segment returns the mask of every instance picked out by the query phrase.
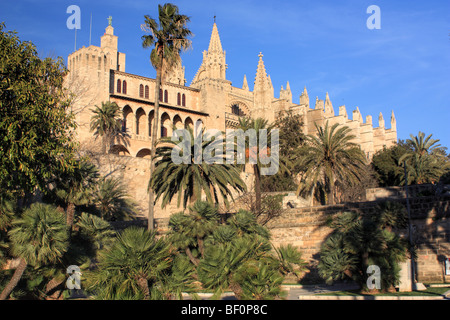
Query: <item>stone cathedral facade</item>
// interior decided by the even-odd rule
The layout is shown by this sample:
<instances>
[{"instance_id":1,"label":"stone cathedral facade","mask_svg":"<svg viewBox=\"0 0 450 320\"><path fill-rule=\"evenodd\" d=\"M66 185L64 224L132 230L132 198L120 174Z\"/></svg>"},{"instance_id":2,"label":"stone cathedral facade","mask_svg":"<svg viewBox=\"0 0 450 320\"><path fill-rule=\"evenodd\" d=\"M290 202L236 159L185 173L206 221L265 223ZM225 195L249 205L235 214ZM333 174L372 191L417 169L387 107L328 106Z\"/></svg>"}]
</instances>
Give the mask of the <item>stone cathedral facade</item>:
<instances>
[{"instance_id":1,"label":"stone cathedral facade","mask_svg":"<svg viewBox=\"0 0 450 320\"><path fill-rule=\"evenodd\" d=\"M203 61L190 85L186 84L184 67L180 64L167 76L158 97L155 96L155 80L126 72L126 54L118 51L118 39L111 24L107 26L99 47L93 45L81 48L69 55L68 60L69 73L66 80L68 88L74 92L75 98L73 107L78 127L78 138L82 144L93 142L93 135L89 128L93 107L105 101L116 102L123 112L123 130L129 134L130 138L127 144L117 143L113 145L110 152L126 156L148 158L150 154L151 130L155 98L160 99L160 129L157 136L170 136L174 127L181 128L194 125L199 121L207 128L223 130L235 126L238 122L239 117L263 117L270 122L274 121L280 112L289 110L301 115L304 123L303 132L307 134L315 132L315 123L323 126L327 120L330 125L337 123L350 127L356 138L354 142L359 144L369 159L378 150L395 144L397 140L396 121L393 111L390 118L390 128L387 128L382 113L378 118L378 127L374 126L371 115L364 118L358 108L348 113L345 106L339 106L336 113L327 92L324 100L316 98L311 101L305 88L299 97L299 103L294 103L289 81L276 98L270 75L267 74L263 59L263 53L259 53L252 92L244 75L243 87L235 87L226 77L226 53L222 46L217 25L214 23L208 49L203 52Z\"/></svg>"},{"instance_id":2,"label":"stone cathedral facade","mask_svg":"<svg viewBox=\"0 0 450 320\"><path fill-rule=\"evenodd\" d=\"M145 218L148 211L148 196L147 187L150 176L149 163L155 98L160 99L160 127L157 133L158 137L172 135L173 128L193 127L200 122L204 128L223 130L237 126L240 117L264 118L271 122L275 120L280 112L287 111L302 115L304 134L316 133L315 124L323 125L328 121L330 125L337 123L350 127L355 137L355 143L359 144L369 159L378 150L395 144L397 140L396 121L393 112L390 121L390 128L386 128L381 112L378 119L378 127L374 127L370 115L364 120L358 108L349 114L344 106L340 106L336 114L327 92L324 101L317 98L311 102L306 89L300 94L299 103L294 103L289 83L280 90L278 99L275 95L271 77L267 73L261 52L258 57L252 92L244 74L242 87L235 87L226 77L226 53L223 49L216 23L213 24L209 47L203 53L203 60L191 84L187 85L184 66L180 64L166 77L159 94L155 94L155 79L126 72L126 54L118 51L118 39L110 22L101 38L100 47L92 45L78 49L68 56L68 66L69 72L65 80L65 85L73 94L72 110L77 124L77 138L83 150L99 154L100 148L100 139L95 140L90 128L92 109L107 101L116 102L122 112L122 130L128 134L126 141L115 141L112 145L108 156L96 157L100 171L104 175L114 175L119 177L127 187L129 193L138 205L138 216ZM175 200L163 209L158 202L155 208L156 225L174 213L180 211ZM253 182L251 172L244 172L242 177L251 191Z\"/></svg>"}]
</instances>

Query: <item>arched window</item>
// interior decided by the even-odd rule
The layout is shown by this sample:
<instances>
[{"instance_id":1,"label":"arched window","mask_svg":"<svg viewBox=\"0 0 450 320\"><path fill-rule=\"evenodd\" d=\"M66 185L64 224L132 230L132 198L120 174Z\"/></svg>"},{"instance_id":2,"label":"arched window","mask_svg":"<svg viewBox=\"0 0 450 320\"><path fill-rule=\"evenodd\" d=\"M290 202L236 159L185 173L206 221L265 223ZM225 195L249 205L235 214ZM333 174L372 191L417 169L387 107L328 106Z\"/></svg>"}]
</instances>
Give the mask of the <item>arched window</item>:
<instances>
[{"instance_id":1,"label":"arched window","mask_svg":"<svg viewBox=\"0 0 450 320\"><path fill-rule=\"evenodd\" d=\"M149 88L147 84L145 87L145 98L148 99L149 97Z\"/></svg>"},{"instance_id":2,"label":"arched window","mask_svg":"<svg viewBox=\"0 0 450 320\"><path fill-rule=\"evenodd\" d=\"M141 83L139 89L139 97L143 98L144 96L144 87Z\"/></svg>"},{"instance_id":3,"label":"arched window","mask_svg":"<svg viewBox=\"0 0 450 320\"><path fill-rule=\"evenodd\" d=\"M168 101L168 92L166 89L164 92L164 102L167 103Z\"/></svg>"},{"instance_id":4,"label":"arched window","mask_svg":"<svg viewBox=\"0 0 450 320\"><path fill-rule=\"evenodd\" d=\"M178 106L181 105L181 94L179 93L177 93L177 104Z\"/></svg>"},{"instance_id":5,"label":"arched window","mask_svg":"<svg viewBox=\"0 0 450 320\"><path fill-rule=\"evenodd\" d=\"M167 137L168 133L167 132L167 128L166 128L163 126L161 126L161 137Z\"/></svg>"},{"instance_id":6,"label":"arched window","mask_svg":"<svg viewBox=\"0 0 450 320\"><path fill-rule=\"evenodd\" d=\"M124 80L122 84L122 92L123 94L127 94L127 82Z\"/></svg>"},{"instance_id":7,"label":"arched window","mask_svg":"<svg viewBox=\"0 0 450 320\"><path fill-rule=\"evenodd\" d=\"M163 100L163 93L162 89L160 89L159 94L159 99L161 103Z\"/></svg>"},{"instance_id":8,"label":"arched window","mask_svg":"<svg viewBox=\"0 0 450 320\"><path fill-rule=\"evenodd\" d=\"M117 93L121 93L121 81L119 78L117 81Z\"/></svg>"},{"instance_id":9,"label":"arched window","mask_svg":"<svg viewBox=\"0 0 450 320\"><path fill-rule=\"evenodd\" d=\"M238 117L241 113L240 109L238 105L233 105L231 108L232 114L238 115Z\"/></svg>"},{"instance_id":10,"label":"arched window","mask_svg":"<svg viewBox=\"0 0 450 320\"><path fill-rule=\"evenodd\" d=\"M186 97L184 93L182 96L182 106L185 107L186 105Z\"/></svg>"}]
</instances>

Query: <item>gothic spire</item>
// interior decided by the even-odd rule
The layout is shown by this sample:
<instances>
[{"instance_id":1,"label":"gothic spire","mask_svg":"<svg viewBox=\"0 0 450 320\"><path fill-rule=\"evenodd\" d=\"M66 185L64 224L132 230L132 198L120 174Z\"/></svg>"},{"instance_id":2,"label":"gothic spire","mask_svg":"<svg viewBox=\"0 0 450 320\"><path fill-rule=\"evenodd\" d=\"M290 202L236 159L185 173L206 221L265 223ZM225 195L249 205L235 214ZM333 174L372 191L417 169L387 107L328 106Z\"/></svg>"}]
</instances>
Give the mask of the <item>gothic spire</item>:
<instances>
[{"instance_id":1,"label":"gothic spire","mask_svg":"<svg viewBox=\"0 0 450 320\"><path fill-rule=\"evenodd\" d=\"M263 55L260 51L256 75L254 84L255 84L254 88L255 92L257 90L263 90L267 88L270 88L271 84L266 72L266 71L262 57L263 57Z\"/></svg>"},{"instance_id":2,"label":"gothic spire","mask_svg":"<svg viewBox=\"0 0 450 320\"><path fill-rule=\"evenodd\" d=\"M215 22L214 22L208 50L210 52L221 52L223 51L219 35L217 26Z\"/></svg>"},{"instance_id":3,"label":"gothic spire","mask_svg":"<svg viewBox=\"0 0 450 320\"><path fill-rule=\"evenodd\" d=\"M248 92L249 88L246 76L245 74L244 76L242 89L247 90Z\"/></svg>"}]
</instances>

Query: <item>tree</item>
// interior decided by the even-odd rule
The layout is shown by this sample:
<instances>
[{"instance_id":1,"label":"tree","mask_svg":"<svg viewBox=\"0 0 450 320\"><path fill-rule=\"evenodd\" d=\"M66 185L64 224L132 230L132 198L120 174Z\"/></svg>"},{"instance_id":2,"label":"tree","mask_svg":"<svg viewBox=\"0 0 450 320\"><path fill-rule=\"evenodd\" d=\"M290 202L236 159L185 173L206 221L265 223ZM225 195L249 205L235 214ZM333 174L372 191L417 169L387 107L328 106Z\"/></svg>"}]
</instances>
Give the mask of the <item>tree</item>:
<instances>
[{"instance_id":1,"label":"tree","mask_svg":"<svg viewBox=\"0 0 450 320\"><path fill-rule=\"evenodd\" d=\"M154 159L156 152L157 140L157 135L159 123L159 94L163 80L163 75L167 73L179 62L181 51L186 50L191 47L191 41L187 38L193 34L186 26L190 19L188 16L179 14L178 6L167 3L162 6L158 4L159 20L159 24L152 18L148 15L145 15L145 22L142 28L152 34L142 36L142 44L143 48L149 48L155 46L150 55L150 62L156 70L155 96L154 118L152 130L151 155L151 165L150 172L153 173L154 169ZM153 230L154 216L154 196L152 190L149 190L149 201L148 228Z\"/></svg>"},{"instance_id":2,"label":"tree","mask_svg":"<svg viewBox=\"0 0 450 320\"><path fill-rule=\"evenodd\" d=\"M211 157L218 161L211 163L205 159L197 159L198 153L204 155L210 150L224 150L225 147L223 141L217 140L205 133L205 129L200 130L195 137L192 129L188 129L190 140L186 142L187 150L181 149L176 142L168 138L162 139L161 143L156 152L155 169L152 174L149 187L156 195L155 202L162 197L162 207L165 207L173 198L178 193L177 206L183 205L183 209L187 207L188 202L192 203L201 198L204 193L208 202L218 204L222 199L227 207L229 204L228 198L233 197L232 193L233 189L238 192L246 190L245 184L240 177L238 169L232 164L227 164L225 160L225 154L220 155L216 154ZM184 160L180 163L174 163L172 156L173 153L178 154L180 159ZM196 141L202 141L201 145L197 146Z\"/></svg>"},{"instance_id":3,"label":"tree","mask_svg":"<svg viewBox=\"0 0 450 320\"><path fill-rule=\"evenodd\" d=\"M16 286L21 278L25 270L28 265L35 267L58 262L68 249L69 243L69 239L68 228L65 222L64 216L54 206L36 203L26 210L21 218L13 221L14 228L9 231L9 235L12 245L11 249L13 256L21 259L10 281L0 295L0 300L5 300Z\"/></svg>"},{"instance_id":4,"label":"tree","mask_svg":"<svg viewBox=\"0 0 450 320\"><path fill-rule=\"evenodd\" d=\"M450 167L448 161L445 157L445 151L440 148L439 139L433 139L431 134L425 138L425 133L419 132L418 136L410 135L411 139L407 139L407 143L411 146L411 151L405 153L399 160L399 165L406 165L408 177L408 182L412 184L434 183L439 181L440 177L444 174L446 169ZM403 171L403 180L405 179Z\"/></svg>"},{"instance_id":5,"label":"tree","mask_svg":"<svg viewBox=\"0 0 450 320\"><path fill-rule=\"evenodd\" d=\"M281 285L284 277L279 273L279 263L271 253L270 234L267 229L256 222L256 217L250 212L241 210L228 220L226 225L221 225L205 240L206 246L204 255L197 268L198 277L205 288L214 290L214 297L218 298L224 290L231 289L235 295L237 299L274 299L282 296Z\"/></svg>"},{"instance_id":6,"label":"tree","mask_svg":"<svg viewBox=\"0 0 450 320\"><path fill-rule=\"evenodd\" d=\"M0 193L12 191L19 197L32 194L38 189L45 193L48 181L56 174L63 172L70 173L76 165L74 150L76 146L73 138L75 123L72 115L68 110L70 103L63 88L63 80L67 71L62 58L55 60L50 58L40 59L34 45L30 42L22 42L14 31L5 32L3 22L0 26L0 138Z\"/></svg>"},{"instance_id":7,"label":"tree","mask_svg":"<svg viewBox=\"0 0 450 320\"><path fill-rule=\"evenodd\" d=\"M302 254L297 247L295 247L290 244L286 245L282 245L277 248L275 248L275 252L279 262L279 270L284 276L293 275L298 279L305 268L306 263L302 258Z\"/></svg>"},{"instance_id":8,"label":"tree","mask_svg":"<svg viewBox=\"0 0 450 320\"><path fill-rule=\"evenodd\" d=\"M125 142L126 133L125 135L121 129L121 124L120 109L118 105L114 102L102 102L100 107L96 106L92 111L94 114L91 118L90 126L90 130L95 132L94 133L95 138L101 137L102 141L102 154L108 153L113 142L116 137L120 139Z\"/></svg>"},{"instance_id":9,"label":"tree","mask_svg":"<svg viewBox=\"0 0 450 320\"><path fill-rule=\"evenodd\" d=\"M400 139L397 143L389 148L384 147L383 149L375 153L372 159L371 165L375 171L376 177L378 182L381 187L396 186L402 186L403 183L401 178L403 174L403 168L399 164L399 160L402 156L408 152L412 151L411 146L404 141Z\"/></svg>"},{"instance_id":10,"label":"tree","mask_svg":"<svg viewBox=\"0 0 450 320\"><path fill-rule=\"evenodd\" d=\"M204 253L204 239L213 232L217 226L218 222L220 218L216 209L210 203L198 201L189 207L189 214L180 213L172 215L169 221L169 226L172 228L171 239L174 245L178 248L184 251L192 263L196 266L198 266L200 257L203 257ZM196 254L191 253L195 248Z\"/></svg>"},{"instance_id":11,"label":"tree","mask_svg":"<svg viewBox=\"0 0 450 320\"><path fill-rule=\"evenodd\" d=\"M315 124L318 136L312 135L308 135L304 147L302 147L302 155L299 159L299 163L303 168L303 180L297 192L311 190L311 197L313 198L315 188L319 185L327 191L328 195L327 204L334 204L335 190L336 182L355 182L360 180L361 173L366 161L365 157L359 146L350 141L355 137L350 134L351 129L345 126L339 127L339 124L335 124L330 127L327 122L323 128Z\"/></svg>"},{"instance_id":12,"label":"tree","mask_svg":"<svg viewBox=\"0 0 450 320\"><path fill-rule=\"evenodd\" d=\"M100 217L108 221L125 220L131 218L135 213L135 203L127 194L126 186L122 184L121 180L118 178L104 178L99 183L96 191L94 195L94 202L100 214Z\"/></svg>"},{"instance_id":13,"label":"tree","mask_svg":"<svg viewBox=\"0 0 450 320\"><path fill-rule=\"evenodd\" d=\"M63 174L55 178L51 185L51 190L47 198L54 203L62 206L65 208L66 216L66 221L69 227L72 228L76 207L76 206L87 205L92 199L92 195L94 192L99 174L95 166L85 159L77 159L77 165L72 173L68 174Z\"/></svg>"},{"instance_id":14,"label":"tree","mask_svg":"<svg viewBox=\"0 0 450 320\"><path fill-rule=\"evenodd\" d=\"M255 145L251 145L249 140L245 141L246 158L250 161L251 157L255 163L251 163L254 175L255 203L255 209L258 213L261 209L261 170L262 164L260 160L261 157L264 152L269 153L271 142L271 135L275 125L269 125L267 120L260 118L255 119L247 118L239 118L239 124L237 128L242 130L245 132L249 130L253 130L256 134L257 140ZM263 142L265 142L265 150L259 148L262 145L264 145L261 140L264 136L262 133L267 130L267 139Z\"/></svg>"},{"instance_id":15,"label":"tree","mask_svg":"<svg viewBox=\"0 0 450 320\"><path fill-rule=\"evenodd\" d=\"M322 245L320 253L319 273L328 284L338 280L349 278L357 282L363 292L367 289L366 285L368 277L367 268L371 265L379 266L381 273L381 291L392 290L394 286L398 284L400 268L398 263L406 259L408 246L406 240L401 237L394 231L405 227L406 211L402 204L382 203L376 209L374 214L361 215L355 212L344 212L337 215L330 225L334 230Z\"/></svg>"},{"instance_id":16,"label":"tree","mask_svg":"<svg viewBox=\"0 0 450 320\"><path fill-rule=\"evenodd\" d=\"M281 293L281 284L283 277L278 270L280 264L276 258L271 252L271 246L269 241L270 235L269 230L257 223L256 217L250 212L242 210L227 219L218 214L217 209L207 202L197 201L190 209L188 214L180 213L172 216L169 223L170 231L169 240L177 249L180 255L185 256L194 268L194 272L192 276L201 282L203 288L213 290L214 298L218 298L225 290L231 289L238 299L267 299L279 297Z\"/></svg>"},{"instance_id":17,"label":"tree","mask_svg":"<svg viewBox=\"0 0 450 320\"><path fill-rule=\"evenodd\" d=\"M172 258L169 244L162 238L157 239L155 232L137 227L128 227L118 235L116 240L110 249L101 251L99 261L98 268L94 272L89 274L89 288L98 299L104 299L108 300L115 299L150 299L152 286L166 270L170 268Z\"/></svg>"},{"instance_id":18,"label":"tree","mask_svg":"<svg viewBox=\"0 0 450 320\"><path fill-rule=\"evenodd\" d=\"M303 124L301 115L295 114L291 111L287 111L280 113L274 124L274 127L279 129L279 135L280 163L284 164L284 170L280 170L276 175L261 176L261 181L262 185L261 187L263 192L271 192L295 190L298 188L294 175L300 171L297 160L300 155L300 150L305 140L305 136L302 132L303 128Z\"/></svg>"}]
</instances>

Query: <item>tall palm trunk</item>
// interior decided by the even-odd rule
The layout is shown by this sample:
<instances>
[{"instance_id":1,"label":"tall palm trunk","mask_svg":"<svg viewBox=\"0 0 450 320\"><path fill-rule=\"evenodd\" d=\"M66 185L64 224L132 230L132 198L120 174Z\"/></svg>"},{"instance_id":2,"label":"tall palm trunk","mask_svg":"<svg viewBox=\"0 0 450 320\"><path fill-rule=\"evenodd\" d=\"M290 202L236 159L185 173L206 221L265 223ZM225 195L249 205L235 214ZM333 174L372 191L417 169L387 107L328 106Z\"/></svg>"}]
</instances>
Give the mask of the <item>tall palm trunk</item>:
<instances>
[{"instance_id":1,"label":"tall palm trunk","mask_svg":"<svg viewBox=\"0 0 450 320\"><path fill-rule=\"evenodd\" d=\"M15 271L11 279L4 289L0 295L0 300L4 300L7 299L10 294L17 285L21 278L27 266L27 263L25 259L21 258L19 264L15 270Z\"/></svg>"},{"instance_id":2,"label":"tall palm trunk","mask_svg":"<svg viewBox=\"0 0 450 320\"><path fill-rule=\"evenodd\" d=\"M103 141L101 141L102 147L102 153L104 156L107 152L107 145L106 141L107 139L105 135L103 135L101 140Z\"/></svg>"},{"instance_id":3,"label":"tall palm trunk","mask_svg":"<svg viewBox=\"0 0 450 320\"><path fill-rule=\"evenodd\" d=\"M73 203L69 203L66 210L66 222L68 226L72 229L74 218L75 208L75 204Z\"/></svg>"},{"instance_id":4,"label":"tall palm trunk","mask_svg":"<svg viewBox=\"0 0 450 320\"><path fill-rule=\"evenodd\" d=\"M155 89L155 101L154 118L152 132L151 149L150 180L155 168L154 158L156 153L157 135L159 123L159 94L161 86L162 69L163 65L163 60L161 57L161 62L159 66L156 71L157 71ZM149 200L148 207L149 205L148 214L148 230L154 230L154 194L153 190L149 187Z\"/></svg>"},{"instance_id":5,"label":"tall palm trunk","mask_svg":"<svg viewBox=\"0 0 450 320\"><path fill-rule=\"evenodd\" d=\"M257 213L259 214L261 210L261 180L259 168L257 164L255 164L254 163L253 168L255 179L255 204L255 208Z\"/></svg>"},{"instance_id":6,"label":"tall palm trunk","mask_svg":"<svg viewBox=\"0 0 450 320\"><path fill-rule=\"evenodd\" d=\"M334 205L335 201L334 196L335 188L335 184L334 179L332 176L329 182L329 188L328 201L328 205Z\"/></svg>"}]
</instances>

